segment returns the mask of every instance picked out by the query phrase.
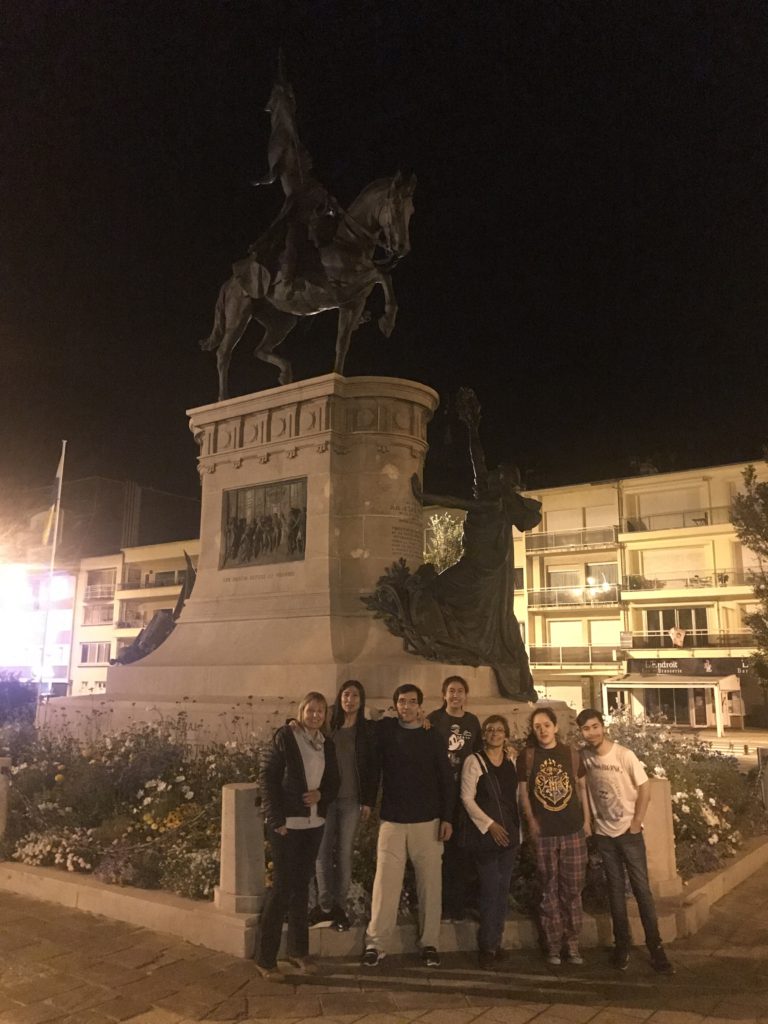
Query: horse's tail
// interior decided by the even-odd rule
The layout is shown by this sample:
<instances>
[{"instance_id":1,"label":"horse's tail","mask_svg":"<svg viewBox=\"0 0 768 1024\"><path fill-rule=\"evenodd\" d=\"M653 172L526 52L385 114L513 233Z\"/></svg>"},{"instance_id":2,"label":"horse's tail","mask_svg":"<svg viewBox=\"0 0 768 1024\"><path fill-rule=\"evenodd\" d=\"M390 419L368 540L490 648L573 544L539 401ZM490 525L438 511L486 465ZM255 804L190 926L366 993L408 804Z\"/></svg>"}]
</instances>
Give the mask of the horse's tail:
<instances>
[{"instance_id":1,"label":"horse's tail","mask_svg":"<svg viewBox=\"0 0 768 1024\"><path fill-rule=\"evenodd\" d=\"M225 293L228 282L221 287L218 295L215 308L213 327L209 336L199 341L200 348L205 351L212 351L218 348L222 340L224 334L226 317L225 312Z\"/></svg>"}]
</instances>

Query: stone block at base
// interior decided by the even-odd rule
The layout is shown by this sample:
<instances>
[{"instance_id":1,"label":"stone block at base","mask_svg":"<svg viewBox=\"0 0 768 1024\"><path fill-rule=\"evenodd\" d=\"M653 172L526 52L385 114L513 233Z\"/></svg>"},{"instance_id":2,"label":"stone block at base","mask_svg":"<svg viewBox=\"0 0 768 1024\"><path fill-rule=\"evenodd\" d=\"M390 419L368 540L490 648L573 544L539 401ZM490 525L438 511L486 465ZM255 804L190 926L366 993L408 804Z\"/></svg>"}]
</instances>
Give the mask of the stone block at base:
<instances>
[{"instance_id":1,"label":"stone block at base","mask_svg":"<svg viewBox=\"0 0 768 1024\"><path fill-rule=\"evenodd\" d=\"M35 868L3 861L0 865L0 888L20 895L103 916L139 927L170 934L191 943L241 958L253 956L257 918L251 914L227 913L206 902L186 899L168 893L108 885L85 875L76 875L50 868Z\"/></svg>"}]
</instances>

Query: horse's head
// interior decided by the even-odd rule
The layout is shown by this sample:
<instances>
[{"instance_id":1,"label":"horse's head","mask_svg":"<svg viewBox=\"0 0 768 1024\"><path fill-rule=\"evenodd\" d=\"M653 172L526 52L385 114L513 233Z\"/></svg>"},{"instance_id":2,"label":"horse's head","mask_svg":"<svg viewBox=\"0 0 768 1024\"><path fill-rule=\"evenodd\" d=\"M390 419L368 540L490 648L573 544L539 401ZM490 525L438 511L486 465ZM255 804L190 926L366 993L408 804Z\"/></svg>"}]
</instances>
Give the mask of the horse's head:
<instances>
[{"instance_id":1,"label":"horse's head","mask_svg":"<svg viewBox=\"0 0 768 1024\"><path fill-rule=\"evenodd\" d=\"M409 224L414 211L413 197L416 186L416 178L413 174L406 181L399 171L389 183L379 213L379 220L381 243L387 254L383 263L391 266L410 252Z\"/></svg>"}]
</instances>

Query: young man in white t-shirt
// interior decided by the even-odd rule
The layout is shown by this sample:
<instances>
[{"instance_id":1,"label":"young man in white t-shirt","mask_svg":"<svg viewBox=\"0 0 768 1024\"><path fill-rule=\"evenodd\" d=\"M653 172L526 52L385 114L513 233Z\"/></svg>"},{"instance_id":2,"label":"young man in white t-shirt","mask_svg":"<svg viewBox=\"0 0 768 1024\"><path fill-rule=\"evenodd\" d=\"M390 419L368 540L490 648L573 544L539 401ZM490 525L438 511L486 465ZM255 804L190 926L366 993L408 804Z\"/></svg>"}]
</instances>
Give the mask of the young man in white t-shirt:
<instances>
[{"instance_id":1,"label":"young man in white t-shirt","mask_svg":"<svg viewBox=\"0 0 768 1024\"><path fill-rule=\"evenodd\" d=\"M608 738L601 712L594 709L585 709L576 717L577 724L587 745L582 754L592 815L592 829L602 860L607 881L615 944L613 963L618 970L625 970L629 963L631 940L625 893L625 867L637 903L653 968L661 974L674 974L674 968L666 956L659 933L655 906L649 883L646 853L642 831L643 821L650 799L650 785L644 768L633 752Z\"/></svg>"}]
</instances>

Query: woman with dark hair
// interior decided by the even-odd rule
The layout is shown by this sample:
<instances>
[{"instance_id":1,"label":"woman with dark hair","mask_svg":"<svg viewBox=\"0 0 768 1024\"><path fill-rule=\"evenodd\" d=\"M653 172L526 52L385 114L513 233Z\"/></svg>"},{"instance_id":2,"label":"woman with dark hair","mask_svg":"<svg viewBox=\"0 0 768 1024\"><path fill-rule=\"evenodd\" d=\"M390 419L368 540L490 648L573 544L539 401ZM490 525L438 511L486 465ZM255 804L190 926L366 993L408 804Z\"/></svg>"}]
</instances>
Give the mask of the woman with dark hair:
<instances>
[{"instance_id":1,"label":"woman with dark hair","mask_svg":"<svg viewBox=\"0 0 768 1024\"><path fill-rule=\"evenodd\" d=\"M515 767L506 754L505 745L510 735L509 723L502 715L490 715L482 725L483 749L465 758L461 780L461 798L468 817L464 833L459 839L471 853L480 882L479 893L480 924L478 933L479 965L483 970L492 970L508 956L502 945L511 879L516 861L519 842L519 817L517 803L517 775Z\"/></svg>"},{"instance_id":2,"label":"woman with dark hair","mask_svg":"<svg viewBox=\"0 0 768 1024\"><path fill-rule=\"evenodd\" d=\"M339 769L340 785L337 797L326 815L325 829L316 864L316 875L318 887L318 903L310 915L310 923L315 924L328 921L340 932L349 928L346 906L351 877L353 845L358 822L368 820L376 800L378 780L375 739L373 735L374 723L365 719L365 690L358 680L347 680L342 685L331 709L330 720L330 734L333 739Z\"/></svg>"},{"instance_id":3,"label":"woman with dark hair","mask_svg":"<svg viewBox=\"0 0 768 1024\"><path fill-rule=\"evenodd\" d=\"M583 963L578 944L582 920L581 893L584 887L587 861L586 836L590 831L585 772L577 751L559 741L557 716L550 707L542 707L532 712L527 745L517 759L520 802L535 851L538 874L542 890L539 918L548 964L558 966L564 960L575 965Z\"/></svg>"},{"instance_id":4,"label":"woman with dark hair","mask_svg":"<svg viewBox=\"0 0 768 1024\"><path fill-rule=\"evenodd\" d=\"M261 919L260 934L255 964L260 976L271 981L281 981L283 977L276 964L284 919L288 920L287 947L288 960L304 974L317 973L317 967L309 956L308 915L308 890L321 840L325 818L338 790L339 780L333 742L322 735L327 713L327 701L321 693L309 692L298 705L295 728L287 724L276 731L271 747L266 751L261 774L261 790L267 837L271 845L273 865L273 885L268 891Z\"/></svg>"}]
</instances>

